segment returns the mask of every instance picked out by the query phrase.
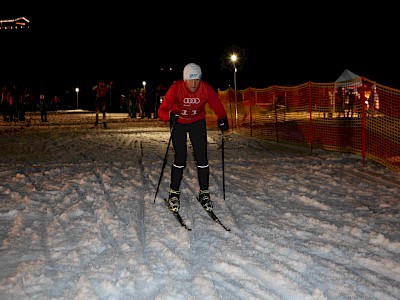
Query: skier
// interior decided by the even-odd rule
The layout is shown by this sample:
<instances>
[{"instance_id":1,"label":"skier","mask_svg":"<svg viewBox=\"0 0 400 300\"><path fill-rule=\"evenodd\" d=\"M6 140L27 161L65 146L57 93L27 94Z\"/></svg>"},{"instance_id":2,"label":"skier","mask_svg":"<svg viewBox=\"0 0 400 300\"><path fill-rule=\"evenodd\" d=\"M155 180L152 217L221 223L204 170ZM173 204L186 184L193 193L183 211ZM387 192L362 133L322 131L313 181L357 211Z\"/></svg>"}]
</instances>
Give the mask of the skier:
<instances>
[{"instance_id":1,"label":"skier","mask_svg":"<svg viewBox=\"0 0 400 300\"><path fill-rule=\"evenodd\" d=\"M183 74L183 80L178 80L173 83L168 90L158 110L158 115L161 121L170 121L172 142L174 150L174 161L171 168L171 178L169 194L167 201L169 209L174 212L178 212L180 208L180 187L183 171L186 165L187 147L187 135L188 133L193 149L194 155L197 165L197 173L200 190L198 196L198 200L206 211L212 211L213 204L210 198L209 185L209 169L207 148L206 117L205 105L208 103L217 116L217 123L220 130L225 131L229 129L227 113L222 103L217 94L207 82L201 80L202 73L199 65L193 63L189 63L184 67Z\"/></svg>"},{"instance_id":2,"label":"skier","mask_svg":"<svg viewBox=\"0 0 400 300\"><path fill-rule=\"evenodd\" d=\"M108 93L108 87L105 81L101 80L100 80L98 84L91 89L95 91L96 91L95 106L96 118L95 125L97 126L99 122L99 116L100 112L102 113L103 117L103 124L104 128L107 128L106 117L106 97Z\"/></svg>"}]
</instances>

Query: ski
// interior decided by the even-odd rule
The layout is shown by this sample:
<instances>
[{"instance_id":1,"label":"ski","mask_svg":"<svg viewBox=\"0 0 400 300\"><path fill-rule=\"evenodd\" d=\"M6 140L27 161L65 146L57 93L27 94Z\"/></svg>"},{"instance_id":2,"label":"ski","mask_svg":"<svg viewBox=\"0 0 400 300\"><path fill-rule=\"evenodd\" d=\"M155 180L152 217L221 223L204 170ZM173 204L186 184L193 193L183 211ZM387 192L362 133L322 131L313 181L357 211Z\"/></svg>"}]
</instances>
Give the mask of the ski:
<instances>
[{"instance_id":1,"label":"ski","mask_svg":"<svg viewBox=\"0 0 400 300\"><path fill-rule=\"evenodd\" d=\"M213 211L207 211L206 209L206 211L211 218L220 225L227 231L230 231L230 228L227 228L219 219L215 214Z\"/></svg>"},{"instance_id":2,"label":"ski","mask_svg":"<svg viewBox=\"0 0 400 300\"><path fill-rule=\"evenodd\" d=\"M212 219L217 223L223 227L226 231L230 231L230 228L227 228L219 219L213 211L214 210L208 211L202 206L203 208ZM201 204L198 198L197 197L197 201Z\"/></svg>"},{"instance_id":3,"label":"ski","mask_svg":"<svg viewBox=\"0 0 400 300\"><path fill-rule=\"evenodd\" d=\"M169 209L168 204L168 200L164 198L164 200L167 206L167 208L174 216L180 224L183 227L187 230L190 231L192 230L184 221L179 213L180 212L176 212Z\"/></svg>"},{"instance_id":4,"label":"ski","mask_svg":"<svg viewBox=\"0 0 400 300\"><path fill-rule=\"evenodd\" d=\"M190 231L192 230L185 222L179 213L179 212L172 211L168 206L168 200L164 198L165 204L167 205L167 209L172 213L182 227L183 227L187 230ZM214 211L206 211L202 205L203 208L211 218L213 220L221 226L227 231L231 231L229 227L228 229L219 219L214 212Z\"/></svg>"}]
</instances>

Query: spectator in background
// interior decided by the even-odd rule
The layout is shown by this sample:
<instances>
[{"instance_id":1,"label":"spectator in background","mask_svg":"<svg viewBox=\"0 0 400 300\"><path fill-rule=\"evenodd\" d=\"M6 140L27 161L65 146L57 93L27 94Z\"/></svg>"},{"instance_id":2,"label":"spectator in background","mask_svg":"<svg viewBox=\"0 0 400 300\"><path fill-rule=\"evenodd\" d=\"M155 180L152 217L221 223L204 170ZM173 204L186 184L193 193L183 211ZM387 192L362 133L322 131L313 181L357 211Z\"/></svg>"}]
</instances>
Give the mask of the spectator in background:
<instances>
[{"instance_id":1,"label":"spectator in background","mask_svg":"<svg viewBox=\"0 0 400 300\"><path fill-rule=\"evenodd\" d=\"M127 100L128 110L128 114L130 118L136 118L136 93L134 89L130 89L128 95Z\"/></svg>"},{"instance_id":2,"label":"spectator in background","mask_svg":"<svg viewBox=\"0 0 400 300\"><path fill-rule=\"evenodd\" d=\"M56 112L59 108L60 100L58 96L56 95L55 95L52 100L53 104L53 108Z\"/></svg>"},{"instance_id":3,"label":"spectator in background","mask_svg":"<svg viewBox=\"0 0 400 300\"><path fill-rule=\"evenodd\" d=\"M25 87L22 92L20 96L19 94L18 112L18 116L20 121L25 121L25 116L27 108L30 103L30 95L27 87Z\"/></svg>"},{"instance_id":4,"label":"spectator in background","mask_svg":"<svg viewBox=\"0 0 400 300\"><path fill-rule=\"evenodd\" d=\"M9 116L9 103L7 97L8 93L8 89L6 84L3 84L0 96L0 100L3 117L4 122L9 121L8 114Z\"/></svg>"},{"instance_id":5,"label":"spectator in background","mask_svg":"<svg viewBox=\"0 0 400 300\"><path fill-rule=\"evenodd\" d=\"M376 85L373 85L372 87L371 100L373 107L373 108L376 112L378 111L380 107L379 102L379 96L377 92L377 88Z\"/></svg>"},{"instance_id":6,"label":"spectator in background","mask_svg":"<svg viewBox=\"0 0 400 300\"><path fill-rule=\"evenodd\" d=\"M44 94L40 94L39 98L39 102L38 106L40 111L41 119L42 122L47 122L47 106L46 99Z\"/></svg>"},{"instance_id":7,"label":"spectator in background","mask_svg":"<svg viewBox=\"0 0 400 300\"><path fill-rule=\"evenodd\" d=\"M146 96L146 90L143 88L141 88L139 93L138 96L138 107L140 118L144 118L145 114L145 110Z\"/></svg>"},{"instance_id":8,"label":"spectator in background","mask_svg":"<svg viewBox=\"0 0 400 300\"><path fill-rule=\"evenodd\" d=\"M155 109L155 113L154 117L157 118L158 118L158 110L161 103L162 98L165 94L167 90L167 87L165 85L161 84L159 84L156 88L156 98Z\"/></svg>"},{"instance_id":9,"label":"spectator in background","mask_svg":"<svg viewBox=\"0 0 400 300\"><path fill-rule=\"evenodd\" d=\"M8 92L8 97L7 95L9 106L9 111L10 121L18 121L18 117L19 107L18 107L20 100L20 94L17 88L17 85L14 83Z\"/></svg>"}]
</instances>

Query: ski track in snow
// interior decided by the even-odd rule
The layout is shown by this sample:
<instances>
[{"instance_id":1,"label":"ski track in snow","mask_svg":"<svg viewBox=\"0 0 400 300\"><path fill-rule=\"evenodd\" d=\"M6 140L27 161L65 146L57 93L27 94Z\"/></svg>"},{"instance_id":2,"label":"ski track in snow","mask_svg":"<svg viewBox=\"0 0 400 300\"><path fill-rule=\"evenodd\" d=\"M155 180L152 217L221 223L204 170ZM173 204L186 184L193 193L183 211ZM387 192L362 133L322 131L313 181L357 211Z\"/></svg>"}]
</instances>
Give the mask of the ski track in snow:
<instances>
[{"instance_id":1,"label":"ski track in snow","mask_svg":"<svg viewBox=\"0 0 400 300\"><path fill-rule=\"evenodd\" d=\"M1 135L0 186L0 254L0 299L313 299L400 299L400 249L399 176L383 167L367 160L364 167L359 156L316 150L311 155L307 149L245 138L229 133L225 134L225 202L223 196L221 152L221 137L218 131L209 130L210 190L217 216L232 231L228 232L211 219L195 199L198 192L197 171L189 142L188 157L181 188L181 215L192 230L188 231L181 227L166 207L163 199L168 193L173 152L171 144L156 201L155 194L169 139L168 126L156 120L144 121L109 122L109 129L104 130L83 124L63 126L62 116L47 127L39 126Z\"/></svg>"}]
</instances>

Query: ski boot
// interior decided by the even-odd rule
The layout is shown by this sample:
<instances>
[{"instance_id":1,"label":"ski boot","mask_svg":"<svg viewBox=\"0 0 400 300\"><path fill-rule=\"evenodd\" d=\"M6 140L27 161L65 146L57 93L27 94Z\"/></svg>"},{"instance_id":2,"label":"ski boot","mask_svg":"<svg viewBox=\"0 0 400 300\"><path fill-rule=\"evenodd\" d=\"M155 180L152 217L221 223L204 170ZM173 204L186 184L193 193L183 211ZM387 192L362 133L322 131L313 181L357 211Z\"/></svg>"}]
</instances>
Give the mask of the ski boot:
<instances>
[{"instance_id":1,"label":"ski boot","mask_svg":"<svg viewBox=\"0 0 400 300\"><path fill-rule=\"evenodd\" d=\"M169 194L168 200L167 201L168 207L171 211L176 212L178 212L180 208L180 192L181 191L177 190L170 189Z\"/></svg>"},{"instance_id":2,"label":"ski boot","mask_svg":"<svg viewBox=\"0 0 400 300\"><path fill-rule=\"evenodd\" d=\"M200 190L198 200L203 207L206 211L212 211L213 209L213 204L210 198L209 190Z\"/></svg>"}]
</instances>

